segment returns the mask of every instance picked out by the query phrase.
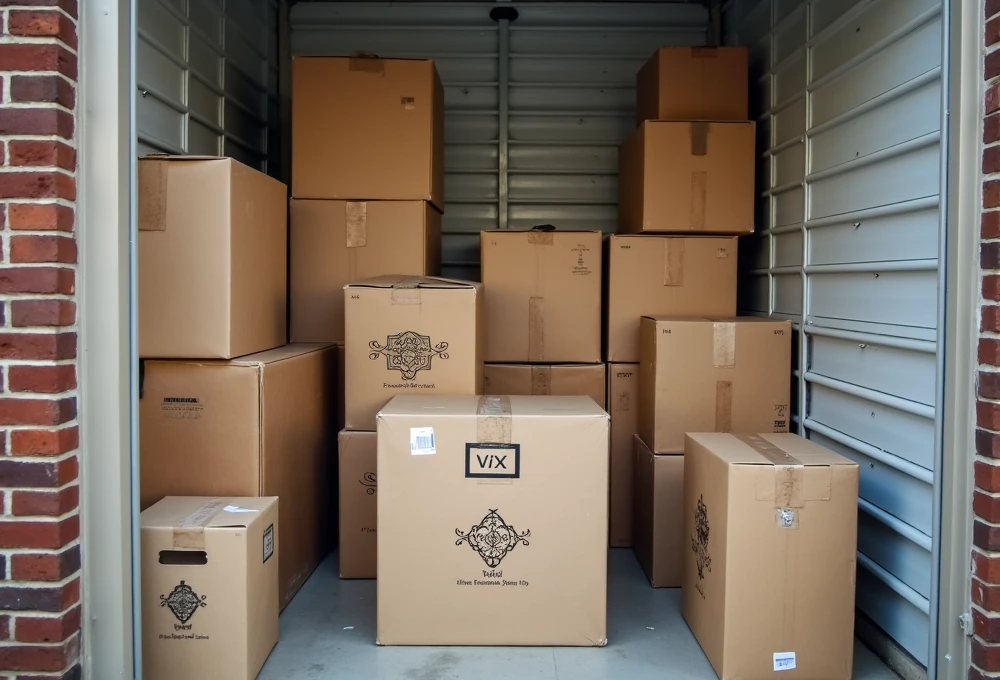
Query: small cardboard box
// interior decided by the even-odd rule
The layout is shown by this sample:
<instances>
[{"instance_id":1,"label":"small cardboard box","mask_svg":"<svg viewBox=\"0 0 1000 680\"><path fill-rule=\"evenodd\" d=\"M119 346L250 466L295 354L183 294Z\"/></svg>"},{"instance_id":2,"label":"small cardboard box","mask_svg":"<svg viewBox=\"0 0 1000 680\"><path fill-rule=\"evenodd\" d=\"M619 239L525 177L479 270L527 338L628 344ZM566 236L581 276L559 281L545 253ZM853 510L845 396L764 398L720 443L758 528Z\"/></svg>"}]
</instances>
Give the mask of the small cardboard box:
<instances>
[{"instance_id":1,"label":"small cardboard box","mask_svg":"<svg viewBox=\"0 0 1000 680\"><path fill-rule=\"evenodd\" d=\"M383 59L368 57L323 57L299 56L292 58L292 193L294 198L356 200L427 200L442 212L444 208L444 92L433 61L425 59Z\"/></svg>"},{"instance_id":2,"label":"small cardboard box","mask_svg":"<svg viewBox=\"0 0 1000 680\"><path fill-rule=\"evenodd\" d=\"M619 231L623 233L725 234L736 235L753 233L754 224L755 124L751 122L687 122L645 121L621 147L619 157Z\"/></svg>"},{"instance_id":3,"label":"small cardboard box","mask_svg":"<svg viewBox=\"0 0 1000 680\"><path fill-rule=\"evenodd\" d=\"M349 430L375 431L375 415L394 395L404 393L470 395L481 394L483 385L483 284L449 279L425 277L381 276L345 286L346 327L345 360L345 427Z\"/></svg>"},{"instance_id":4,"label":"small cardboard box","mask_svg":"<svg viewBox=\"0 0 1000 680\"><path fill-rule=\"evenodd\" d=\"M385 645L487 645L604 646L607 642L607 553L608 415L588 397L524 396L434 396L402 395L389 402L378 416L378 562L377 643Z\"/></svg>"},{"instance_id":5,"label":"small cardboard box","mask_svg":"<svg viewBox=\"0 0 1000 680\"><path fill-rule=\"evenodd\" d=\"M638 434L654 453L676 454L684 451L685 432L788 432L791 379L791 325L789 321L752 317L706 319L663 317L642 317L640 324L639 419Z\"/></svg>"},{"instance_id":6,"label":"small cardboard box","mask_svg":"<svg viewBox=\"0 0 1000 680\"><path fill-rule=\"evenodd\" d=\"M490 395L522 395L589 396L602 408L606 408L606 370L604 364L486 364L484 368L484 393Z\"/></svg>"},{"instance_id":7,"label":"small cardboard box","mask_svg":"<svg viewBox=\"0 0 1000 680\"><path fill-rule=\"evenodd\" d=\"M851 679L853 654L857 536L858 466L854 462L793 434L734 435L697 433L686 436L684 496L685 542L681 612L720 679L780 677Z\"/></svg>"},{"instance_id":8,"label":"small cardboard box","mask_svg":"<svg viewBox=\"0 0 1000 680\"><path fill-rule=\"evenodd\" d=\"M277 497L230 498L168 497L140 513L141 530L143 677L149 680L176 680L180 678L254 679L279 638L278 601L279 518Z\"/></svg>"},{"instance_id":9,"label":"small cardboard box","mask_svg":"<svg viewBox=\"0 0 1000 680\"><path fill-rule=\"evenodd\" d=\"M610 237L607 242L608 258L606 321L606 357L609 362L639 362L639 318L644 315L687 316L735 316L737 304L737 239L733 237L680 237L645 235L620 235Z\"/></svg>"},{"instance_id":10,"label":"small cardboard box","mask_svg":"<svg viewBox=\"0 0 1000 680\"><path fill-rule=\"evenodd\" d=\"M660 47L638 73L636 117L637 126L646 120L691 120L744 121L748 119L748 91L749 83L747 49L740 47Z\"/></svg>"},{"instance_id":11,"label":"small cardboard box","mask_svg":"<svg viewBox=\"0 0 1000 680\"><path fill-rule=\"evenodd\" d=\"M635 462L635 490L634 551L640 564L653 587L680 587L682 582L684 519L683 509L684 455L658 455L652 453L637 434L633 439Z\"/></svg>"},{"instance_id":12,"label":"small cardboard box","mask_svg":"<svg viewBox=\"0 0 1000 680\"><path fill-rule=\"evenodd\" d=\"M290 282L291 342L344 342L344 284L385 274L436 276L440 274L441 242L441 214L425 201L339 201L291 200L290 205Z\"/></svg>"},{"instance_id":13,"label":"small cardboard box","mask_svg":"<svg viewBox=\"0 0 1000 680\"><path fill-rule=\"evenodd\" d=\"M339 437L339 464L340 578L345 579L363 578L371 579L376 577L377 498L376 473L376 433L341 430Z\"/></svg>"},{"instance_id":14,"label":"small cardboard box","mask_svg":"<svg viewBox=\"0 0 1000 680\"><path fill-rule=\"evenodd\" d=\"M576 363L595 363L601 360L602 233L595 231L494 230L481 232L481 254L482 280L486 290L487 336L485 360L489 362Z\"/></svg>"},{"instance_id":15,"label":"small cardboard box","mask_svg":"<svg viewBox=\"0 0 1000 680\"><path fill-rule=\"evenodd\" d=\"M332 345L291 345L230 361L145 361L140 395L140 505L146 509L167 496L276 496L286 500L283 506L283 545L279 563L279 605L284 608L326 554L331 509L326 506L332 490L329 475L336 438L334 424L336 355Z\"/></svg>"},{"instance_id":16,"label":"small cardboard box","mask_svg":"<svg viewBox=\"0 0 1000 680\"><path fill-rule=\"evenodd\" d=\"M144 358L232 358L277 347L286 343L287 276L287 189L281 182L228 158L196 156L149 156L138 161L138 221L139 355Z\"/></svg>"},{"instance_id":17,"label":"small cardboard box","mask_svg":"<svg viewBox=\"0 0 1000 680\"><path fill-rule=\"evenodd\" d=\"M638 364L608 364L608 385L607 410L610 415L611 441L610 462L610 505L609 534L611 547L631 547L633 543L633 494L634 488L633 475L635 455L633 438L637 430L638 410Z\"/></svg>"}]
</instances>

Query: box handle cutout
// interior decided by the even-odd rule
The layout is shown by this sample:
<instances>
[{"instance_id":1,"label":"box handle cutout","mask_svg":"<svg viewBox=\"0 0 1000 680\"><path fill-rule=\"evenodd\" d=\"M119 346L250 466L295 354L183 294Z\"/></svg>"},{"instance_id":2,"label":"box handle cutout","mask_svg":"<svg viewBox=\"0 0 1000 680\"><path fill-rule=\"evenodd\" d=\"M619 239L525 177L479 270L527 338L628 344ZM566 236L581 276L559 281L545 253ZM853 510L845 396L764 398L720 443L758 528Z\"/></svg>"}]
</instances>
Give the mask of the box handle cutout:
<instances>
[{"instance_id":1,"label":"box handle cutout","mask_svg":"<svg viewBox=\"0 0 1000 680\"><path fill-rule=\"evenodd\" d=\"M205 551L189 550L162 550L159 554L159 562L161 565L182 566L199 566L207 564L207 554Z\"/></svg>"}]
</instances>

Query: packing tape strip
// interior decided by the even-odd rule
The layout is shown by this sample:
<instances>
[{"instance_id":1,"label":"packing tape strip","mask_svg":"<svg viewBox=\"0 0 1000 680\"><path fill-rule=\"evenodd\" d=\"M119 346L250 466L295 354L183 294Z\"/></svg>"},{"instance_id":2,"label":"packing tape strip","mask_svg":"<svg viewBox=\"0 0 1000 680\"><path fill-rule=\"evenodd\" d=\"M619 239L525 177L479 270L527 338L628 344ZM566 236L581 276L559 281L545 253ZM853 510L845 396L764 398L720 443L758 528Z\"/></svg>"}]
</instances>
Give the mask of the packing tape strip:
<instances>
[{"instance_id":1,"label":"packing tape strip","mask_svg":"<svg viewBox=\"0 0 1000 680\"><path fill-rule=\"evenodd\" d=\"M140 184L137 198L138 224L138 231L165 231L167 220L167 205L168 161L160 160L146 160L141 163L143 180Z\"/></svg>"},{"instance_id":2,"label":"packing tape strip","mask_svg":"<svg viewBox=\"0 0 1000 680\"><path fill-rule=\"evenodd\" d=\"M405 277L393 284L391 292L391 305L421 305L421 295L419 285L421 281L421 277Z\"/></svg>"},{"instance_id":3,"label":"packing tape strip","mask_svg":"<svg viewBox=\"0 0 1000 680\"><path fill-rule=\"evenodd\" d=\"M528 313L528 350L529 360L536 361L540 361L544 360L545 352L545 330L544 307L544 297L537 296L529 298Z\"/></svg>"},{"instance_id":4,"label":"packing tape strip","mask_svg":"<svg viewBox=\"0 0 1000 680\"><path fill-rule=\"evenodd\" d=\"M689 218L689 225L692 230L700 231L706 229L707 191L707 172L698 171L691 173L690 201Z\"/></svg>"},{"instance_id":5,"label":"packing tape strip","mask_svg":"<svg viewBox=\"0 0 1000 680\"><path fill-rule=\"evenodd\" d=\"M351 248L365 247L367 244L367 202L361 201L349 201L345 203L346 247Z\"/></svg>"},{"instance_id":6,"label":"packing tape strip","mask_svg":"<svg viewBox=\"0 0 1000 680\"><path fill-rule=\"evenodd\" d=\"M384 76L385 65L383 60L372 54L361 53L357 56L349 59L349 71L374 73Z\"/></svg>"},{"instance_id":7,"label":"packing tape strip","mask_svg":"<svg viewBox=\"0 0 1000 680\"><path fill-rule=\"evenodd\" d=\"M685 240L676 238L664 238L664 257L663 286L676 287L683 287L684 280Z\"/></svg>"},{"instance_id":8,"label":"packing tape strip","mask_svg":"<svg viewBox=\"0 0 1000 680\"><path fill-rule=\"evenodd\" d=\"M549 232L543 231L529 231L527 233L528 243L534 245L552 246L554 242L554 233L550 231Z\"/></svg>"},{"instance_id":9,"label":"packing tape strip","mask_svg":"<svg viewBox=\"0 0 1000 680\"><path fill-rule=\"evenodd\" d=\"M531 395L551 395L551 367L545 366L531 366Z\"/></svg>"},{"instance_id":10,"label":"packing tape strip","mask_svg":"<svg viewBox=\"0 0 1000 680\"><path fill-rule=\"evenodd\" d=\"M715 414L715 432L727 433L732 431L732 381L716 381Z\"/></svg>"},{"instance_id":11,"label":"packing tape strip","mask_svg":"<svg viewBox=\"0 0 1000 680\"><path fill-rule=\"evenodd\" d=\"M209 523L227 503L227 499L215 498L206 502L179 522L173 528L173 547L183 549L204 549L205 545L204 538L204 529Z\"/></svg>"},{"instance_id":12,"label":"packing tape strip","mask_svg":"<svg viewBox=\"0 0 1000 680\"><path fill-rule=\"evenodd\" d=\"M780 510L801 508L805 499L803 473L804 467L801 461L759 435L751 434L739 434L734 436L766 459L771 463L774 477L773 486L774 507ZM782 528L795 528L798 524L798 514L794 512L778 512L777 521Z\"/></svg>"},{"instance_id":13,"label":"packing tape strip","mask_svg":"<svg viewBox=\"0 0 1000 680\"><path fill-rule=\"evenodd\" d=\"M717 322L713 322L713 367L718 368L735 368L735 360L736 326L734 322Z\"/></svg>"},{"instance_id":14,"label":"packing tape strip","mask_svg":"<svg viewBox=\"0 0 1000 680\"><path fill-rule=\"evenodd\" d=\"M510 399L506 396L480 396L477 407L477 443L495 443L510 444L512 437L512 424Z\"/></svg>"}]
</instances>

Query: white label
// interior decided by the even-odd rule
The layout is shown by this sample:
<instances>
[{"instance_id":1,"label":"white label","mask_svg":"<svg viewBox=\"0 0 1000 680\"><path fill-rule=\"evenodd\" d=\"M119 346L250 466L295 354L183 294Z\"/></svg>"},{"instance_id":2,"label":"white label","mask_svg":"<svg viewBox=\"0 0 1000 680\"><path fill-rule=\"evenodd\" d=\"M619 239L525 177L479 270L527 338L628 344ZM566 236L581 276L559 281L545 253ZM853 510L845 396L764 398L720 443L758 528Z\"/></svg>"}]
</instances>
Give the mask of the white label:
<instances>
[{"instance_id":1,"label":"white label","mask_svg":"<svg viewBox=\"0 0 1000 680\"><path fill-rule=\"evenodd\" d=\"M229 505L224 507L224 511L230 513L252 513L257 511L253 509L244 508L239 506Z\"/></svg>"},{"instance_id":2,"label":"white label","mask_svg":"<svg viewBox=\"0 0 1000 680\"><path fill-rule=\"evenodd\" d=\"M796 654L793 652L782 652L773 654L773 669L775 672L782 671L791 670L796 668Z\"/></svg>"},{"instance_id":3,"label":"white label","mask_svg":"<svg viewBox=\"0 0 1000 680\"><path fill-rule=\"evenodd\" d=\"M432 427L422 427L420 428L410 428L410 449L411 455L431 455L436 454L436 444L434 431Z\"/></svg>"},{"instance_id":4,"label":"white label","mask_svg":"<svg viewBox=\"0 0 1000 680\"><path fill-rule=\"evenodd\" d=\"M274 554L274 528L272 523L265 531L263 537L263 562L265 562Z\"/></svg>"}]
</instances>

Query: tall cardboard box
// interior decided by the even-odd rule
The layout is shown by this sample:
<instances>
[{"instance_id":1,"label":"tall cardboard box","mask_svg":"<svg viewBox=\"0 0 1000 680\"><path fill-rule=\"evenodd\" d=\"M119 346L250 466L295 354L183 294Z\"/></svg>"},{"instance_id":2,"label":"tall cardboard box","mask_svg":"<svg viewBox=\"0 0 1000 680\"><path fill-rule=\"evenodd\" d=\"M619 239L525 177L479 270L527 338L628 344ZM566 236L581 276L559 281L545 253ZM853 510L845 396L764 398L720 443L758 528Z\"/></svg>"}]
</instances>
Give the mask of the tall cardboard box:
<instances>
[{"instance_id":1,"label":"tall cardboard box","mask_svg":"<svg viewBox=\"0 0 1000 680\"><path fill-rule=\"evenodd\" d=\"M607 240L608 260L606 318L606 359L613 362L639 362L639 318L644 315L689 316L732 316L736 315L737 263L737 239L733 237L687 237L643 235L615 235Z\"/></svg>"},{"instance_id":2,"label":"tall cardboard box","mask_svg":"<svg viewBox=\"0 0 1000 680\"><path fill-rule=\"evenodd\" d=\"M658 455L652 453L636 434L633 439L635 460L634 552L653 588L680 587L682 582L684 516L683 511L684 455Z\"/></svg>"},{"instance_id":3,"label":"tall cardboard box","mask_svg":"<svg viewBox=\"0 0 1000 680\"><path fill-rule=\"evenodd\" d=\"M481 267L483 284L486 289L487 329L486 362L593 363L601 361L602 233L596 231L536 230L498 230L481 232Z\"/></svg>"},{"instance_id":4,"label":"tall cardboard box","mask_svg":"<svg viewBox=\"0 0 1000 680\"><path fill-rule=\"evenodd\" d=\"M342 342L336 345L337 367L337 390L336 403L337 415L336 426L338 432L344 429L345 421L345 392L346 376L345 353L345 344Z\"/></svg>"},{"instance_id":5,"label":"tall cardboard box","mask_svg":"<svg viewBox=\"0 0 1000 680\"><path fill-rule=\"evenodd\" d=\"M405 396L396 397L383 408L378 417L378 562L377 643L385 645L487 645L604 646L607 641L607 536L608 416L589 397L521 396Z\"/></svg>"},{"instance_id":6,"label":"tall cardboard box","mask_svg":"<svg viewBox=\"0 0 1000 680\"><path fill-rule=\"evenodd\" d=\"M633 538L633 494L634 488L633 475L635 456L633 439L638 427L638 364L608 364L608 391L606 408L610 416L611 443L610 458L610 493L609 541L611 547L631 547Z\"/></svg>"},{"instance_id":7,"label":"tall cardboard box","mask_svg":"<svg viewBox=\"0 0 1000 680\"><path fill-rule=\"evenodd\" d=\"M141 513L142 617L143 677L149 680L176 680L180 678L214 678L218 680L254 680L278 639L278 566L279 552L278 499L271 497L230 498L167 497Z\"/></svg>"},{"instance_id":8,"label":"tall cardboard box","mask_svg":"<svg viewBox=\"0 0 1000 680\"><path fill-rule=\"evenodd\" d=\"M369 57L323 57L299 56L292 58L292 194L294 198L356 200L428 200L442 212L444 208L444 92L433 61L425 59L384 59Z\"/></svg>"},{"instance_id":9,"label":"tall cardboard box","mask_svg":"<svg viewBox=\"0 0 1000 680\"><path fill-rule=\"evenodd\" d=\"M638 73L636 117L637 126L646 120L689 120L744 121L748 119L748 89L749 83L747 49L740 47L660 47Z\"/></svg>"},{"instance_id":10,"label":"tall cardboard box","mask_svg":"<svg viewBox=\"0 0 1000 680\"><path fill-rule=\"evenodd\" d=\"M340 543L339 547L340 575L341 579L368 578L376 578L377 496L377 483L376 466L377 462L376 433L341 430L339 437L339 501Z\"/></svg>"},{"instance_id":11,"label":"tall cardboard box","mask_svg":"<svg viewBox=\"0 0 1000 680\"><path fill-rule=\"evenodd\" d=\"M334 429L336 354L332 345L291 345L230 361L145 361L140 400L140 505L146 509L166 496L278 496L282 501L283 543L279 563L279 594L281 607L288 603L328 551L330 476L336 438Z\"/></svg>"},{"instance_id":12,"label":"tall cardboard box","mask_svg":"<svg viewBox=\"0 0 1000 680\"><path fill-rule=\"evenodd\" d=\"M619 155L619 231L623 233L662 232L680 234L719 234L737 235L753 233L754 221L755 127L754 122L689 122L645 121L622 146Z\"/></svg>"},{"instance_id":13,"label":"tall cardboard box","mask_svg":"<svg viewBox=\"0 0 1000 680\"><path fill-rule=\"evenodd\" d=\"M791 325L789 321L752 317L720 318L712 319L661 317L643 317L640 322L639 421L638 433L653 453L676 454L684 451L685 432L788 432L791 370Z\"/></svg>"},{"instance_id":14,"label":"tall cardboard box","mask_svg":"<svg viewBox=\"0 0 1000 680\"><path fill-rule=\"evenodd\" d=\"M604 364L484 364L484 395L522 395L589 396L602 408L606 408L606 370Z\"/></svg>"},{"instance_id":15,"label":"tall cardboard box","mask_svg":"<svg viewBox=\"0 0 1000 680\"><path fill-rule=\"evenodd\" d=\"M343 287L348 283L384 274L435 276L440 274L441 242L441 214L425 201L341 201L291 200L290 205L290 297L292 342L342 342L345 338Z\"/></svg>"},{"instance_id":16,"label":"tall cardboard box","mask_svg":"<svg viewBox=\"0 0 1000 680\"><path fill-rule=\"evenodd\" d=\"M852 461L792 434L733 435L696 433L687 435L684 482L685 554L683 567L682 612L689 626L721 680L770 677L847 680L852 676L857 536L858 466Z\"/></svg>"},{"instance_id":17,"label":"tall cardboard box","mask_svg":"<svg viewBox=\"0 0 1000 680\"><path fill-rule=\"evenodd\" d=\"M394 395L404 393L469 395L483 393L483 287L480 283L427 277L381 276L345 286L346 323L347 333L345 348L345 427L349 430L375 431L376 414Z\"/></svg>"},{"instance_id":18,"label":"tall cardboard box","mask_svg":"<svg viewBox=\"0 0 1000 680\"><path fill-rule=\"evenodd\" d=\"M287 188L280 182L229 158L195 156L151 156L138 160L138 220L139 356L146 358L231 358L277 347L286 343L287 275Z\"/></svg>"}]
</instances>

